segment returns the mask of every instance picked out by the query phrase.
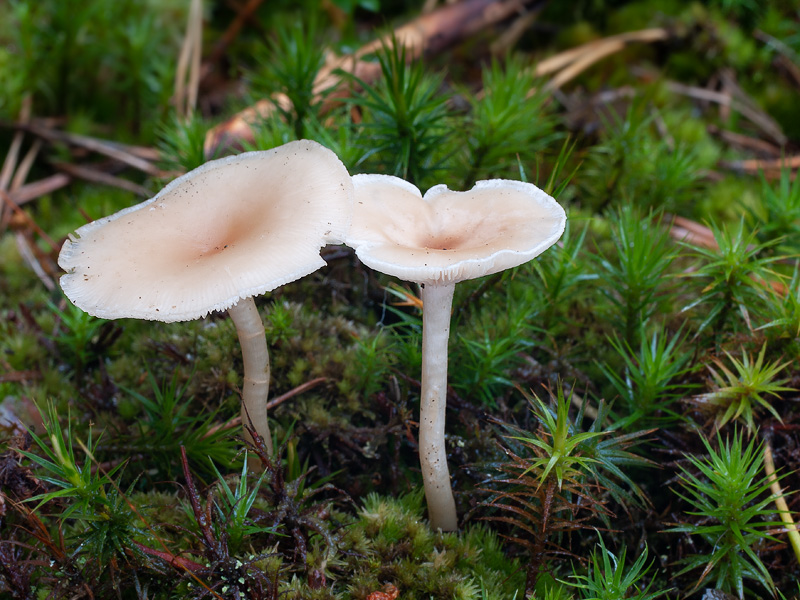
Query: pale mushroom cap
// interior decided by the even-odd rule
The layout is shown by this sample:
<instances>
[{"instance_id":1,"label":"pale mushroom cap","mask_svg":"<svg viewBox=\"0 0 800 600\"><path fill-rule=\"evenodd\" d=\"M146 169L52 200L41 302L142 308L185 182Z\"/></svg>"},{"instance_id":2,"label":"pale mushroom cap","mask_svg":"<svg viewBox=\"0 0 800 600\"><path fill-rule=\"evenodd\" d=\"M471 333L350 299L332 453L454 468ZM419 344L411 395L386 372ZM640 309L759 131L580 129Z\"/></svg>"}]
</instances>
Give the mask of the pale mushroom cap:
<instances>
[{"instance_id":1,"label":"pale mushroom cap","mask_svg":"<svg viewBox=\"0 0 800 600\"><path fill-rule=\"evenodd\" d=\"M226 310L241 299L269 291L311 273L325 264L320 255L322 245L343 242L352 214L353 190L348 171L334 153L313 141L300 140L268 151L250 152L209 162L169 183L156 197L79 228L60 250L59 265L68 273L61 278L61 287L75 305L92 315L111 319L128 317L169 322L196 319L216 310Z\"/></svg>"},{"instance_id":2,"label":"pale mushroom cap","mask_svg":"<svg viewBox=\"0 0 800 600\"><path fill-rule=\"evenodd\" d=\"M355 204L353 222L346 243L355 249L357 255L368 267L404 280L422 283L454 283L498 272L524 263L536 257L557 241L564 231L566 216L564 210L554 199L532 184L507 180L478 181L469 192L450 191L444 184L433 187L423 197L417 188L404 180L386 175L357 175L353 177L355 191Z\"/></svg>"}]
</instances>

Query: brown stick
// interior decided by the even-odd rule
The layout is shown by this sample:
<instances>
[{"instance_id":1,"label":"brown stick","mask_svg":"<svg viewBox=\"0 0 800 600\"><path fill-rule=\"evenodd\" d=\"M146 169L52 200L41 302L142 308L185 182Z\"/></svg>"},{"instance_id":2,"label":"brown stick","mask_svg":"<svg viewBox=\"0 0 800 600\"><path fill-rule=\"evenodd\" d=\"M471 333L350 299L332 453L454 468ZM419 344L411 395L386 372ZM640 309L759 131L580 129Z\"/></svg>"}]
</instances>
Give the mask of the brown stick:
<instances>
[{"instance_id":1,"label":"brown stick","mask_svg":"<svg viewBox=\"0 0 800 600\"><path fill-rule=\"evenodd\" d=\"M618 52L625 48L625 43L620 41L613 41L600 47L593 52L582 55L576 60L558 73L546 84L545 89L551 90L562 86L569 81L576 77L595 63L610 55Z\"/></svg>"},{"instance_id":2,"label":"brown stick","mask_svg":"<svg viewBox=\"0 0 800 600\"><path fill-rule=\"evenodd\" d=\"M775 157L781 156L781 149L777 145L762 139L746 135L723 129L713 125L708 125L707 129L710 133L719 137L728 144L752 151L758 153Z\"/></svg>"},{"instance_id":3,"label":"brown stick","mask_svg":"<svg viewBox=\"0 0 800 600\"><path fill-rule=\"evenodd\" d=\"M539 3L539 0L465 0L454 4L445 5L430 13L422 15L413 21L365 45L352 55L335 57L322 68L315 79L314 88L318 100L323 92L339 86L343 79L337 74L339 70L353 74L367 82L374 81L380 73L380 65L362 59L384 46L391 47L393 38L408 50L406 57L410 60L426 54L435 55L454 43ZM243 141L253 141L252 125L272 115L277 106L285 109L291 107L289 100L283 94L278 94L269 99L262 100L209 131L206 138L206 156L212 156L221 148L234 146Z\"/></svg>"},{"instance_id":4,"label":"brown stick","mask_svg":"<svg viewBox=\"0 0 800 600\"><path fill-rule=\"evenodd\" d=\"M24 135L22 131L17 131L14 136L0 172L0 190L8 191L17 163ZM27 123L30 119L32 100L30 94L23 99L19 119L19 123ZM0 233L4 229L6 221L6 213L4 205L0 205Z\"/></svg>"},{"instance_id":5,"label":"brown stick","mask_svg":"<svg viewBox=\"0 0 800 600\"><path fill-rule=\"evenodd\" d=\"M269 411L292 397L309 390L328 380L326 377L319 377L314 379L310 380L267 402L267 410ZM208 432L202 437L206 438L221 430L231 429L241 427L242 423L242 416L237 416L229 421L216 425L208 430Z\"/></svg>"},{"instance_id":6,"label":"brown stick","mask_svg":"<svg viewBox=\"0 0 800 600\"><path fill-rule=\"evenodd\" d=\"M93 168L76 164L61 162L53 163L56 168L74 177L101 184L119 188L141 196L148 199L152 194L148 189L126 179L120 178Z\"/></svg>"},{"instance_id":7,"label":"brown stick","mask_svg":"<svg viewBox=\"0 0 800 600\"><path fill-rule=\"evenodd\" d=\"M17 225L14 224L13 216L7 220L15 230L15 239L18 251L23 260L34 272L46 288L50 291L55 290L55 283L51 275L55 270L50 258L42 252L34 242L31 230L35 232L50 245L55 252L56 247L54 242L25 211L19 208L4 189L0 188L3 202L0 206L0 214L10 208L8 214L14 213L17 217ZM38 151L40 144L38 139L17 167L16 172L11 182L12 189L21 185L25 179ZM17 226L20 222L24 223L25 228Z\"/></svg>"},{"instance_id":8,"label":"brown stick","mask_svg":"<svg viewBox=\"0 0 800 600\"><path fill-rule=\"evenodd\" d=\"M720 78L723 89L727 90L734 99L736 104L731 106L737 109L762 131L762 133L770 138L781 147L785 146L788 140L780 125L774 118L761 108L757 102L739 85L735 71L729 66L720 71Z\"/></svg>"},{"instance_id":9,"label":"brown stick","mask_svg":"<svg viewBox=\"0 0 800 600\"><path fill-rule=\"evenodd\" d=\"M788 56L780 55L775 60L776 64L785 71L790 81L796 88L800 88L800 69Z\"/></svg>"},{"instance_id":10,"label":"brown stick","mask_svg":"<svg viewBox=\"0 0 800 600\"><path fill-rule=\"evenodd\" d=\"M677 215L673 216L667 215L665 222L671 222L670 234L673 239L686 242L711 249L717 249L718 245L711 229L697 222Z\"/></svg>"},{"instance_id":11,"label":"brown stick","mask_svg":"<svg viewBox=\"0 0 800 600\"><path fill-rule=\"evenodd\" d=\"M62 188L69 184L73 179L67 175L60 173L45 178L22 186L7 195L18 206Z\"/></svg>"},{"instance_id":12,"label":"brown stick","mask_svg":"<svg viewBox=\"0 0 800 600\"><path fill-rule=\"evenodd\" d=\"M9 189L10 193L22 187L37 157L42 145L41 140L36 140L29 149L17 167L16 172L11 182Z\"/></svg>"},{"instance_id":13,"label":"brown stick","mask_svg":"<svg viewBox=\"0 0 800 600\"><path fill-rule=\"evenodd\" d=\"M23 382L41 379L42 375L40 371L27 370L25 371L9 371L0 375L0 383L13 382Z\"/></svg>"},{"instance_id":14,"label":"brown stick","mask_svg":"<svg viewBox=\"0 0 800 600\"><path fill-rule=\"evenodd\" d=\"M769 172L778 172L784 168L791 169L796 169L800 168L800 155L771 160L750 159L737 161L722 161L720 164L725 167L734 170L743 171L753 174L760 171Z\"/></svg>"},{"instance_id":15,"label":"brown stick","mask_svg":"<svg viewBox=\"0 0 800 600\"><path fill-rule=\"evenodd\" d=\"M663 28L649 29L625 33L590 42L581 46L567 50L538 63L535 72L537 76L544 76L561 71L553 80L548 83L548 89L559 87L596 62L607 56L623 49L632 42L651 43L668 39L671 35L669 31Z\"/></svg>"},{"instance_id":16,"label":"brown stick","mask_svg":"<svg viewBox=\"0 0 800 600\"><path fill-rule=\"evenodd\" d=\"M742 98L737 98L729 94L674 82L666 82L667 89L675 93L699 100L711 102L734 109L760 128L775 141L781 145L785 144L786 139L776 122L768 115L752 103Z\"/></svg>"},{"instance_id":17,"label":"brown stick","mask_svg":"<svg viewBox=\"0 0 800 600\"><path fill-rule=\"evenodd\" d=\"M23 136L22 131L17 131L15 134L8 152L4 161L2 169L0 171L0 189L7 190L14 172L21 147ZM22 103L19 119L19 123L23 124L28 122L30 119L32 101L30 96L26 96Z\"/></svg>"},{"instance_id":18,"label":"brown stick","mask_svg":"<svg viewBox=\"0 0 800 600\"><path fill-rule=\"evenodd\" d=\"M51 292L56 288L54 280L47 272L38 257L33 243L29 241L28 235L20 231L15 231L15 239L18 251L23 260L40 280L47 290Z\"/></svg>"},{"instance_id":19,"label":"brown stick","mask_svg":"<svg viewBox=\"0 0 800 600\"><path fill-rule=\"evenodd\" d=\"M171 552L156 550L146 546L134 540L133 545L141 552L158 558L165 561L171 566L181 571L199 572L209 569L206 566L186 558L172 554Z\"/></svg>"},{"instance_id":20,"label":"brown stick","mask_svg":"<svg viewBox=\"0 0 800 600\"><path fill-rule=\"evenodd\" d=\"M50 128L36 123L21 125L19 128L51 142L62 142L89 150L108 157L153 176L162 176L163 172L150 161L158 159L158 153L152 149L128 146L118 143ZM149 155L149 158L145 159L143 155Z\"/></svg>"},{"instance_id":21,"label":"brown stick","mask_svg":"<svg viewBox=\"0 0 800 600\"><path fill-rule=\"evenodd\" d=\"M181 119L190 117L196 105L199 84L202 49L202 39L203 11L202 0L191 0L190 9L187 20L187 27L177 63L173 99L177 114Z\"/></svg>"}]
</instances>

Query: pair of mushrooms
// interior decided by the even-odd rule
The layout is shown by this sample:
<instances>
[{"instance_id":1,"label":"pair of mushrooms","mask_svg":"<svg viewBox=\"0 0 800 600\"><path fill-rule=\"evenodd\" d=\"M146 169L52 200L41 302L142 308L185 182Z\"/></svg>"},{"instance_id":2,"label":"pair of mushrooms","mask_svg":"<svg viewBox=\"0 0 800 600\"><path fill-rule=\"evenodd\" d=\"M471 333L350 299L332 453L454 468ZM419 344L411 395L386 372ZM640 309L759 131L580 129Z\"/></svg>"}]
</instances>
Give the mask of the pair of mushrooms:
<instances>
[{"instance_id":1,"label":"pair of mushrooms","mask_svg":"<svg viewBox=\"0 0 800 600\"><path fill-rule=\"evenodd\" d=\"M431 526L447 531L457 529L457 518L447 465L444 433L447 377L447 351L453 290L457 282L502 271L533 259L559 239L565 226L565 212L552 198L531 184L503 180L479 181L470 192L454 192L439 184L423 196L416 187L401 179L382 175L357 175L351 178L336 154L313 141L301 140L268 151L250 152L210 162L168 184L155 198L79 228L60 250L59 265L68 273L61 278L62 289L74 304L94 316L111 319L136 318L169 322L198 319L213 311L227 310L235 325L242 348L244 371L242 416L272 450L266 407L269 379L269 363L264 327L252 298L311 273L325 264L319 253L322 246L344 242L352 247L362 262L375 270L420 284L423 307L423 357L419 444L423 479Z\"/></svg>"}]
</instances>

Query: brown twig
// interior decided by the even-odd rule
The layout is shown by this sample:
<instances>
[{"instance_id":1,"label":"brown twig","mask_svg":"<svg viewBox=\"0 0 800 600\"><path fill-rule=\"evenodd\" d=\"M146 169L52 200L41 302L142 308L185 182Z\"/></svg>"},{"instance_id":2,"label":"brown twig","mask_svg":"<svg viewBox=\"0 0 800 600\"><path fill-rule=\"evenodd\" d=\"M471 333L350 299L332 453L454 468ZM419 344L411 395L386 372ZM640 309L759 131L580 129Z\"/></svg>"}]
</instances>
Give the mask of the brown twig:
<instances>
[{"instance_id":1,"label":"brown twig","mask_svg":"<svg viewBox=\"0 0 800 600\"><path fill-rule=\"evenodd\" d=\"M509 50L515 46L526 30L531 27L538 17L544 5L541 5L520 15L490 46L490 51L493 56L501 56L509 52Z\"/></svg>"},{"instance_id":2,"label":"brown twig","mask_svg":"<svg viewBox=\"0 0 800 600\"><path fill-rule=\"evenodd\" d=\"M7 190L11 181L16 166L24 135L21 131L17 131L14 136L8 152L5 158L2 169L0 169L0 189ZM27 95L23 101L18 122L21 124L27 123L30 119L31 109L31 97Z\"/></svg>"},{"instance_id":3,"label":"brown twig","mask_svg":"<svg viewBox=\"0 0 800 600\"><path fill-rule=\"evenodd\" d=\"M547 82L545 89L551 90L562 87L563 85L576 77L591 66L602 59L618 52L625 48L626 44L624 42L615 40L594 49L591 53L582 54L579 58L556 74L552 79Z\"/></svg>"},{"instance_id":4,"label":"brown twig","mask_svg":"<svg viewBox=\"0 0 800 600\"><path fill-rule=\"evenodd\" d=\"M0 188L1 189L6 189L11 193L20 188L24 183L37 156L41 146L41 140L36 140L18 165L9 186ZM0 206L0 231L9 224L9 220L8 216L10 212L6 210L5 203Z\"/></svg>"},{"instance_id":5,"label":"brown twig","mask_svg":"<svg viewBox=\"0 0 800 600\"><path fill-rule=\"evenodd\" d=\"M26 371L9 371L0 375L0 383L13 382L23 382L41 379L43 375L38 371L28 370Z\"/></svg>"},{"instance_id":6,"label":"brown twig","mask_svg":"<svg viewBox=\"0 0 800 600\"><path fill-rule=\"evenodd\" d=\"M53 165L59 170L65 172L73 177L96 183L118 188L135 194L147 198L153 194L146 188L126 179L120 178L97 169L87 166L64 162L54 162Z\"/></svg>"},{"instance_id":7,"label":"brown twig","mask_svg":"<svg viewBox=\"0 0 800 600\"><path fill-rule=\"evenodd\" d=\"M42 264L42 261L37 257L37 253L34 249L35 247L24 233L20 231L16 231L15 236L18 252L23 260L40 280L47 290L51 292L56 289L54 279L47 272Z\"/></svg>"},{"instance_id":8,"label":"brown twig","mask_svg":"<svg viewBox=\"0 0 800 600\"><path fill-rule=\"evenodd\" d=\"M779 173L783 169L790 169L794 170L800 168L800 155L796 155L772 160L751 159L735 161L721 161L720 165L729 169L746 172L750 174L755 174L761 171L767 176L771 174Z\"/></svg>"},{"instance_id":9,"label":"brown twig","mask_svg":"<svg viewBox=\"0 0 800 600\"><path fill-rule=\"evenodd\" d=\"M133 545L142 553L164 560L166 563L180 571L187 571L193 573L204 571L207 567L194 561L178 556L166 551L161 551L150 548L134 540Z\"/></svg>"},{"instance_id":10,"label":"brown twig","mask_svg":"<svg viewBox=\"0 0 800 600\"><path fill-rule=\"evenodd\" d=\"M0 190L9 191L23 141L24 133L18 130L15 134L0 170ZM18 123L27 123L30 119L32 100L29 94L23 99ZM0 233L4 229L6 222L6 211L4 205L0 207Z\"/></svg>"},{"instance_id":11,"label":"brown twig","mask_svg":"<svg viewBox=\"0 0 800 600\"><path fill-rule=\"evenodd\" d=\"M731 68L725 68L720 73L720 79L723 86L736 101L731 106L745 116L765 134L781 147L785 146L788 140L780 125L774 118L761 108L757 102L739 85L735 71Z\"/></svg>"},{"instance_id":12,"label":"brown twig","mask_svg":"<svg viewBox=\"0 0 800 600\"><path fill-rule=\"evenodd\" d=\"M667 89L675 93L695 99L714 103L734 109L760 128L778 144L783 145L787 142L776 122L768 115L752 103L730 94L675 82L666 82Z\"/></svg>"},{"instance_id":13,"label":"brown twig","mask_svg":"<svg viewBox=\"0 0 800 600\"><path fill-rule=\"evenodd\" d=\"M13 192L21 187L24 183L37 157L42 145L42 141L37 139L31 146L17 167L17 168L8 191Z\"/></svg>"},{"instance_id":14,"label":"brown twig","mask_svg":"<svg viewBox=\"0 0 800 600\"><path fill-rule=\"evenodd\" d=\"M717 136L730 145L761 154L773 157L779 157L781 153L780 147L771 142L758 138L727 130L718 127L714 125L707 125L708 132Z\"/></svg>"},{"instance_id":15,"label":"brown twig","mask_svg":"<svg viewBox=\"0 0 800 600\"><path fill-rule=\"evenodd\" d=\"M776 64L784 71L785 71L790 81L796 88L800 89L800 67L789 58L786 56L780 55L775 60Z\"/></svg>"},{"instance_id":16,"label":"brown twig","mask_svg":"<svg viewBox=\"0 0 800 600\"><path fill-rule=\"evenodd\" d=\"M679 216L665 215L664 223L670 223L670 236L674 239L711 249L717 249L718 245L711 229L695 221Z\"/></svg>"},{"instance_id":17,"label":"brown twig","mask_svg":"<svg viewBox=\"0 0 800 600\"><path fill-rule=\"evenodd\" d=\"M204 511L202 507L199 494L195 486L188 463L187 452L182 444L180 448L181 454L181 462L184 475L186 482L186 489L195 518L199 529L207 548L217 550L220 546L214 535L209 503Z\"/></svg>"},{"instance_id":18,"label":"brown twig","mask_svg":"<svg viewBox=\"0 0 800 600\"><path fill-rule=\"evenodd\" d=\"M287 400L295 396L311 389L327 381L327 377L320 377L310 380L267 402L267 410L270 411ZM208 430L203 437L204 439L209 437L220 431L241 427L242 423L242 416L237 416L229 421L216 425Z\"/></svg>"},{"instance_id":19,"label":"brown twig","mask_svg":"<svg viewBox=\"0 0 800 600\"><path fill-rule=\"evenodd\" d=\"M36 121L31 123L15 125L17 129L29 132L50 142L61 142L88 150L115 160L150 175L157 176L163 176L162 171L152 163L159 158L158 152L151 148L138 147L69 132L53 128Z\"/></svg>"},{"instance_id":20,"label":"brown twig","mask_svg":"<svg viewBox=\"0 0 800 600\"><path fill-rule=\"evenodd\" d=\"M576 76L591 65L605 57L621 50L631 43L651 43L668 39L672 34L664 28L654 28L624 33L593 41L575 48L567 50L539 62L535 70L536 75L540 77L558 73L548 84L549 89L559 87Z\"/></svg>"},{"instance_id":21,"label":"brown twig","mask_svg":"<svg viewBox=\"0 0 800 600\"><path fill-rule=\"evenodd\" d=\"M59 173L31 183L22 186L12 192L8 193L9 198L18 206L62 188L68 185L73 179L65 174Z\"/></svg>"},{"instance_id":22,"label":"brown twig","mask_svg":"<svg viewBox=\"0 0 800 600\"><path fill-rule=\"evenodd\" d=\"M191 116L196 106L199 86L202 51L202 35L203 19L202 0L191 0L190 10L187 21L187 28L179 56L176 71L173 101L179 118L183 119Z\"/></svg>"},{"instance_id":23,"label":"brown twig","mask_svg":"<svg viewBox=\"0 0 800 600\"><path fill-rule=\"evenodd\" d=\"M57 251L58 247L55 243L38 225L32 217L13 202L8 193L0 188L0 195L3 200L0 208L4 209L8 207L12 216L8 220L8 224L13 231L18 251L22 259L31 269L49 291L55 291L54 277L57 272L57 268L52 258L37 246L33 237L33 232L37 233L43 240L49 244L53 252Z\"/></svg>"},{"instance_id":24,"label":"brown twig","mask_svg":"<svg viewBox=\"0 0 800 600\"><path fill-rule=\"evenodd\" d=\"M267 402L267 409L271 410L291 398L299 394L309 390L329 380L325 377L319 377L308 381L277 397Z\"/></svg>"}]
</instances>

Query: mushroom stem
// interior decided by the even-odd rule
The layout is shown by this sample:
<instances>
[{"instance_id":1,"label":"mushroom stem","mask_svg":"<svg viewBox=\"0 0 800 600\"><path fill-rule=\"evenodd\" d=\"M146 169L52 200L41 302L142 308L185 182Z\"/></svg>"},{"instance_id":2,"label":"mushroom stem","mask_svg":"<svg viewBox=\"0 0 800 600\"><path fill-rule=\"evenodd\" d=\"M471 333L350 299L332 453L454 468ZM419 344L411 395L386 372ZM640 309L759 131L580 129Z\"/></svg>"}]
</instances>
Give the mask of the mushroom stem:
<instances>
[{"instance_id":1,"label":"mushroom stem","mask_svg":"<svg viewBox=\"0 0 800 600\"><path fill-rule=\"evenodd\" d=\"M242 395L242 423L251 425L263 440L269 454L272 455L272 440L269 429L267 415L267 402L270 372L269 358L263 322L252 297L248 297L240 300L237 304L229 308L228 312L236 327L241 347L244 367L244 375ZM258 459L254 456L249 466L250 470L258 470ZM253 439L245 427L244 436L246 441L252 443Z\"/></svg>"},{"instance_id":2,"label":"mushroom stem","mask_svg":"<svg viewBox=\"0 0 800 600\"><path fill-rule=\"evenodd\" d=\"M456 509L450 481L445 444L445 433L448 345L452 302L455 283L431 284L422 285L421 294L423 305L422 382L420 416L419 449L424 488L428 506L430 526L435 530L453 531L458 528Z\"/></svg>"}]
</instances>

